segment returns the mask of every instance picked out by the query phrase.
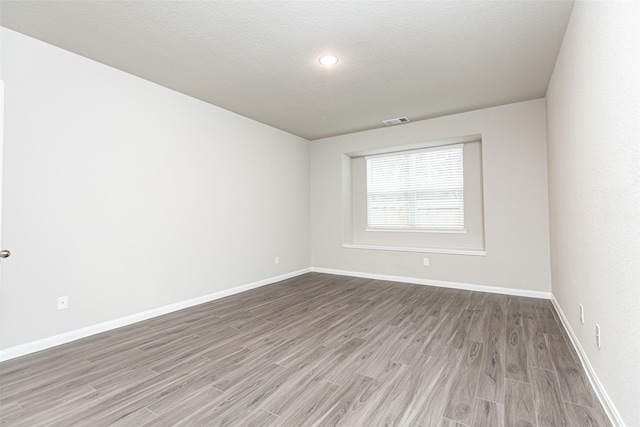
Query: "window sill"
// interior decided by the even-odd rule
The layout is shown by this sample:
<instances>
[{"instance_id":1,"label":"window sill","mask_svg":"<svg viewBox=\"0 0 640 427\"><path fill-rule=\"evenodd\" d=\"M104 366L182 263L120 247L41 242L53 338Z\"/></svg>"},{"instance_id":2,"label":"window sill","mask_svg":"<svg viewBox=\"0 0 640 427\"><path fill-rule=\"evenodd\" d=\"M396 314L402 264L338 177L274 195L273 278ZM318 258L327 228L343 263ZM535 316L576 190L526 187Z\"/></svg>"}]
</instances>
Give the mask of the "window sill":
<instances>
[{"instance_id":1,"label":"window sill","mask_svg":"<svg viewBox=\"0 0 640 427\"><path fill-rule=\"evenodd\" d=\"M487 255L486 250L482 249L456 249L434 248L405 247L395 246L386 246L362 244L343 243L342 247L350 249L380 250L387 251L413 252L424 253L448 254L455 255L485 256Z\"/></svg>"},{"instance_id":2,"label":"window sill","mask_svg":"<svg viewBox=\"0 0 640 427\"><path fill-rule=\"evenodd\" d=\"M387 232L394 233L392 232L411 233L433 233L462 234L467 233L467 229L461 229L457 230L451 229L409 229L377 228L371 228L367 227L364 231L371 232Z\"/></svg>"}]
</instances>

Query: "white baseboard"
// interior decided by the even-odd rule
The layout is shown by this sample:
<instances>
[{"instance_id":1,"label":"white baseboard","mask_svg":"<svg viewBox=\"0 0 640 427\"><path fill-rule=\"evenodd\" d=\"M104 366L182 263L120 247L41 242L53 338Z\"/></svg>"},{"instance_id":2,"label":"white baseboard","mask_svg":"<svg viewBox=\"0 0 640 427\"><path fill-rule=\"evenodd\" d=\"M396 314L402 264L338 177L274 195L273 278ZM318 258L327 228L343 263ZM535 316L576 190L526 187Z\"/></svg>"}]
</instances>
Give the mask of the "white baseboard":
<instances>
[{"instance_id":1,"label":"white baseboard","mask_svg":"<svg viewBox=\"0 0 640 427\"><path fill-rule=\"evenodd\" d=\"M43 350L103 332L125 326L165 314L204 303L277 282L301 275L310 272L310 268L304 269L269 278L202 296L119 318L38 340L5 349L0 352L0 362Z\"/></svg>"},{"instance_id":2,"label":"white baseboard","mask_svg":"<svg viewBox=\"0 0 640 427\"><path fill-rule=\"evenodd\" d=\"M310 271L321 273L350 276L357 277L414 284L475 291L529 297L543 299L551 299L551 292L534 291L475 284L435 280L409 277L350 271L323 268L319 267L312 267Z\"/></svg>"},{"instance_id":3,"label":"white baseboard","mask_svg":"<svg viewBox=\"0 0 640 427\"><path fill-rule=\"evenodd\" d=\"M588 378L598 398L614 427L625 427L625 424L615 406L597 376L581 344L573 330L559 303L553 295L551 295L551 300L570 339L585 369Z\"/></svg>"}]
</instances>

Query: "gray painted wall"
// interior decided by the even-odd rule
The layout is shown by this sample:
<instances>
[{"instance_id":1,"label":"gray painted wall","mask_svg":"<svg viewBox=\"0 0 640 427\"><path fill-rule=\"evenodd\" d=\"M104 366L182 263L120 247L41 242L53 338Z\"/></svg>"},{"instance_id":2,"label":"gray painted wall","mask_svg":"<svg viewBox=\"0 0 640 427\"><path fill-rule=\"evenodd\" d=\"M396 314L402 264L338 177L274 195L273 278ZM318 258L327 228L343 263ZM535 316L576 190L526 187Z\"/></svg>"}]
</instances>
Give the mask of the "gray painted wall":
<instances>
[{"instance_id":1,"label":"gray painted wall","mask_svg":"<svg viewBox=\"0 0 640 427\"><path fill-rule=\"evenodd\" d=\"M551 292L550 280L545 118L544 99L536 100L342 136L313 141L311 145L311 165L312 263L314 267L451 282L484 285L530 291ZM483 185L486 256L479 256L356 249L343 247L343 228L348 215L344 215L343 206L348 203L342 191L344 154L476 134L482 134ZM423 267L423 257L430 258L430 267Z\"/></svg>"},{"instance_id":2,"label":"gray painted wall","mask_svg":"<svg viewBox=\"0 0 640 427\"><path fill-rule=\"evenodd\" d=\"M640 80L640 29L640 4L632 2L576 2L547 94L550 210L553 294L557 299L596 374L628 426L640 426L640 332L637 327L640 323L640 173ZM602 349L596 347L595 324L601 327ZM585 324L579 321L578 303L585 307Z\"/></svg>"},{"instance_id":3,"label":"gray painted wall","mask_svg":"<svg viewBox=\"0 0 640 427\"><path fill-rule=\"evenodd\" d=\"M309 213L309 145L308 141L3 28L2 78L5 82L4 194L3 245L14 253L2 266L1 348L6 348L306 268L310 266ZM67 294L70 308L58 312L55 298ZM280 256L280 264L274 264L274 256Z\"/></svg>"}]
</instances>

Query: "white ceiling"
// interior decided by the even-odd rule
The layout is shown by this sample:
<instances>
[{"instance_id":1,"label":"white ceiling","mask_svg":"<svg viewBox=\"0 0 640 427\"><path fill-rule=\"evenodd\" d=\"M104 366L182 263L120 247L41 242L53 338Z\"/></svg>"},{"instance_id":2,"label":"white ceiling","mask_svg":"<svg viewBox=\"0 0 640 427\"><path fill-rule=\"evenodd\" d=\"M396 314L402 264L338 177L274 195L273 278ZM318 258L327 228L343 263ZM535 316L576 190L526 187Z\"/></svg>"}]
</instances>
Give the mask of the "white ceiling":
<instances>
[{"instance_id":1,"label":"white ceiling","mask_svg":"<svg viewBox=\"0 0 640 427\"><path fill-rule=\"evenodd\" d=\"M0 23L6 27L310 140L385 126L380 121L405 115L412 121L537 98L544 97L573 5L571 1L204 1L26 1L1 0ZM330 69L319 66L318 56L331 51L340 58L338 65Z\"/></svg>"}]
</instances>

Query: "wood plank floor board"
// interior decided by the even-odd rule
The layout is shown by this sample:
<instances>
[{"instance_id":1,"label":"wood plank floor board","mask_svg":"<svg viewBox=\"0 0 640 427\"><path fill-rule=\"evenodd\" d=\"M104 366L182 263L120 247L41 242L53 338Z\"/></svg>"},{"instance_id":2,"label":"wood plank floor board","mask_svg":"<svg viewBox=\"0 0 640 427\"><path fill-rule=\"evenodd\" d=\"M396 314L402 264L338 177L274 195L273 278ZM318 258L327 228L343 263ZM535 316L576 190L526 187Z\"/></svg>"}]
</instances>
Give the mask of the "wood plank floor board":
<instances>
[{"instance_id":1,"label":"wood plank floor board","mask_svg":"<svg viewBox=\"0 0 640 427\"><path fill-rule=\"evenodd\" d=\"M172 371L178 366L186 366L197 365L204 363L202 359L207 360L202 354L208 348L206 343L199 342L193 345L189 350L185 349L180 352L172 352L171 356L152 364L149 364L154 372L160 373L164 373Z\"/></svg>"},{"instance_id":2,"label":"wood plank floor board","mask_svg":"<svg viewBox=\"0 0 640 427\"><path fill-rule=\"evenodd\" d=\"M514 326L523 326L523 318L520 301L520 298L514 296L510 296L507 301L507 324Z\"/></svg>"},{"instance_id":3,"label":"wood plank floor board","mask_svg":"<svg viewBox=\"0 0 640 427\"><path fill-rule=\"evenodd\" d=\"M335 372L343 368L343 366L347 366L346 362L348 362L356 351L362 348L362 347L367 341L361 338L353 338L337 349L328 354L318 365L318 377L324 380Z\"/></svg>"},{"instance_id":4,"label":"wood plank floor board","mask_svg":"<svg viewBox=\"0 0 640 427\"><path fill-rule=\"evenodd\" d=\"M76 398L71 398L71 396L66 396L61 400L65 403L38 408L34 408L30 411L24 410L12 416L9 414L4 413L4 411L0 412L1 421L0 425L4 426L19 427L23 427L57 425L63 426L64 424L50 422L55 420L61 416L61 407L74 408L74 410L81 409L95 403L101 392L94 391L90 393L81 395Z\"/></svg>"},{"instance_id":5,"label":"wood plank floor board","mask_svg":"<svg viewBox=\"0 0 640 427\"><path fill-rule=\"evenodd\" d=\"M158 373L145 366L142 366L135 364L130 367L119 371L114 371L104 375L89 382L88 386L95 390L112 390L120 388L124 382L133 382L144 381L152 377L159 375Z\"/></svg>"},{"instance_id":6,"label":"wood plank floor board","mask_svg":"<svg viewBox=\"0 0 640 427\"><path fill-rule=\"evenodd\" d=\"M238 425L245 427L259 427L272 426L276 424L278 420L278 417L268 412L267 412L260 409L253 412L245 419L241 421Z\"/></svg>"},{"instance_id":7,"label":"wood plank floor board","mask_svg":"<svg viewBox=\"0 0 640 427\"><path fill-rule=\"evenodd\" d=\"M355 372L367 375L370 370L374 372L371 376L377 374L376 368L382 369L382 366L372 365L377 361L375 358L379 355L378 363L385 363L390 360L390 355L381 351L382 348L387 348L387 342L395 331L395 328L391 326L386 326L387 332L369 341L363 341L363 345L351 353L346 356L342 362L323 377L327 381L340 385L344 385L345 381L348 381L350 376ZM370 360L374 358L374 361Z\"/></svg>"},{"instance_id":8,"label":"wood plank floor board","mask_svg":"<svg viewBox=\"0 0 640 427\"><path fill-rule=\"evenodd\" d=\"M362 317L360 321L354 326L356 332L355 336L366 340L377 336L382 331L392 327L389 323L392 315L395 308L395 304L387 304L378 306L375 311L371 311Z\"/></svg>"},{"instance_id":9,"label":"wood plank floor board","mask_svg":"<svg viewBox=\"0 0 640 427\"><path fill-rule=\"evenodd\" d=\"M592 408L597 407L598 402L588 380L585 372L580 363L576 363L573 359L569 347L561 336L554 335L550 335L550 343L552 358L560 384L560 389L565 400L572 403Z\"/></svg>"},{"instance_id":10,"label":"wood plank floor board","mask_svg":"<svg viewBox=\"0 0 640 427\"><path fill-rule=\"evenodd\" d=\"M420 323L410 323L401 333L401 339L395 344L395 348L391 359L398 362L410 365L416 362L421 355L421 352L424 347L427 337L430 333L430 329L426 328ZM428 322L429 319L425 319L425 323Z\"/></svg>"},{"instance_id":11,"label":"wood plank floor board","mask_svg":"<svg viewBox=\"0 0 640 427\"><path fill-rule=\"evenodd\" d=\"M79 364L67 363L54 369L49 376L42 374L43 375L31 376L26 374L22 381L16 381L5 384L0 376L0 405L4 406L11 403L16 403L25 398L32 397L41 393L45 393L61 385L64 378L75 378L79 374L96 370L97 367L88 363Z\"/></svg>"},{"instance_id":12,"label":"wood plank floor board","mask_svg":"<svg viewBox=\"0 0 640 427\"><path fill-rule=\"evenodd\" d=\"M379 403L368 408L367 413L363 414L364 421L359 425L374 426L398 426L402 425L401 420L410 399L412 398L405 393L398 393L397 391L402 385L403 378L390 383L388 388L386 388L377 400L384 402L384 407Z\"/></svg>"},{"instance_id":13,"label":"wood plank floor board","mask_svg":"<svg viewBox=\"0 0 640 427\"><path fill-rule=\"evenodd\" d=\"M229 342L237 342L237 336L242 333L236 328L227 325L222 323L222 322L215 326L207 324L201 325L193 325L190 330L192 334L205 338L215 338L215 341L211 342L212 347L224 345ZM265 328L268 326L263 324Z\"/></svg>"},{"instance_id":14,"label":"wood plank floor board","mask_svg":"<svg viewBox=\"0 0 640 427\"><path fill-rule=\"evenodd\" d=\"M438 427L468 427L468 425L467 424L463 424L457 421L443 417L442 416L441 421L438 425Z\"/></svg>"},{"instance_id":15,"label":"wood plank floor board","mask_svg":"<svg viewBox=\"0 0 640 427\"><path fill-rule=\"evenodd\" d=\"M359 374L355 374L349 382L344 386L339 388L328 400L328 404L322 416L312 425L320 427L335 426L341 424L345 417L351 414L353 408L359 400L360 396L364 394L374 381L373 378Z\"/></svg>"},{"instance_id":16,"label":"wood plank floor board","mask_svg":"<svg viewBox=\"0 0 640 427\"><path fill-rule=\"evenodd\" d=\"M377 336L368 341L372 344L363 346L361 357L357 360L358 364L357 372L371 377L376 378L382 373L390 361L395 361L396 352L401 342L404 341L402 331L397 327L389 326ZM351 367L346 364L347 369Z\"/></svg>"},{"instance_id":17,"label":"wood plank floor board","mask_svg":"<svg viewBox=\"0 0 640 427\"><path fill-rule=\"evenodd\" d=\"M444 426L543 426L548 425L611 426L594 393L550 301L317 273L311 273L150 319L16 359L0 363L0 425L13 427L66 426L277 426L296 427L320 425L425 427Z\"/></svg>"},{"instance_id":18,"label":"wood plank floor board","mask_svg":"<svg viewBox=\"0 0 640 427\"><path fill-rule=\"evenodd\" d=\"M482 342L485 340L486 336L487 323L490 318L490 311L492 307L492 299L485 297L481 307L473 306L468 309L473 311L474 315L469 328L466 338L471 341Z\"/></svg>"},{"instance_id":19,"label":"wood plank floor board","mask_svg":"<svg viewBox=\"0 0 640 427\"><path fill-rule=\"evenodd\" d=\"M475 403L473 420L470 426L477 427L505 427L504 418L504 405L500 404L494 402L476 398Z\"/></svg>"},{"instance_id":20,"label":"wood plank floor board","mask_svg":"<svg viewBox=\"0 0 640 427\"><path fill-rule=\"evenodd\" d=\"M158 418L155 414L145 407L141 407L141 408L115 419L109 422L109 427L123 427L138 426L149 423L153 423Z\"/></svg>"},{"instance_id":21,"label":"wood plank floor board","mask_svg":"<svg viewBox=\"0 0 640 427\"><path fill-rule=\"evenodd\" d=\"M429 361L428 356L421 356L414 366L409 366L402 364L396 364L397 371L394 376L392 371L388 370L384 377L378 378L372 387L376 390L369 398L369 402L358 415L357 420L349 419L352 425L373 426L393 426L410 425L405 418L412 417L416 418L420 416L419 410L424 407L415 400L416 393L432 387L439 372L434 360ZM346 423L343 425L351 425Z\"/></svg>"},{"instance_id":22,"label":"wood plank floor board","mask_svg":"<svg viewBox=\"0 0 640 427\"><path fill-rule=\"evenodd\" d=\"M275 363L287 367L294 366L300 364L308 364L310 359L313 360L320 360L324 357L326 357L328 353L336 350L337 348L333 346L324 345L327 341L319 340L312 340L299 347L291 351L279 358L275 359Z\"/></svg>"},{"instance_id":23,"label":"wood plank floor board","mask_svg":"<svg viewBox=\"0 0 640 427\"><path fill-rule=\"evenodd\" d=\"M505 328L505 313L497 301L492 303L486 324L484 336L484 344L485 348L476 391L476 396L482 399L502 404L504 403L505 389L504 391L505 377L505 353L506 349Z\"/></svg>"},{"instance_id":24,"label":"wood plank floor board","mask_svg":"<svg viewBox=\"0 0 640 427\"><path fill-rule=\"evenodd\" d=\"M188 365L189 371L184 375L197 376L196 382L206 385L212 385L223 380L237 370L249 363L250 357L254 354L249 350L243 348L217 360L204 359L208 361L195 369L192 365ZM176 370L168 372L173 374Z\"/></svg>"},{"instance_id":25,"label":"wood plank floor board","mask_svg":"<svg viewBox=\"0 0 640 427\"><path fill-rule=\"evenodd\" d=\"M193 380L179 375L164 374L153 377L145 381L131 384L127 387L109 392L98 391L80 407L61 415L56 421L60 425L107 425L111 422L150 404L178 390L182 389Z\"/></svg>"},{"instance_id":26,"label":"wood plank floor board","mask_svg":"<svg viewBox=\"0 0 640 427\"><path fill-rule=\"evenodd\" d=\"M524 326L524 321L529 320L533 320L538 319L538 300L531 298L518 299L520 308L520 312L523 320L523 324Z\"/></svg>"},{"instance_id":27,"label":"wood plank floor board","mask_svg":"<svg viewBox=\"0 0 640 427\"><path fill-rule=\"evenodd\" d=\"M195 382L206 384L210 381L217 371L206 368L211 366L211 361L201 358L197 364L192 362L187 364L177 365L173 369L144 381L134 381L130 379L118 387L111 387L99 390L92 403L84 412L78 410L73 414L63 417L62 425L68 423L73 424L78 417L83 422L102 422L134 411L140 407L150 405L176 393L182 394L184 390L187 390L189 385Z\"/></svg>"},{"instance_id":28,"label":"wood plank floor board","mask_svg":"<svg viewBox=\"0 0 640 427\"><path fill-rule=\"evenodd\" d=\"M597 409L589 408L567 402L566 405L568 413L568 417L572 420L573 424L579 427L612 427L610 420L604 415L603 411Z\"/></svg>"},{"instance_id":29,"label":"wood plank floor board","mask_svg":"<svg viewBox=\"0 0 640 427\"><path fill-rule=\"evenodd\" d=\"M444 417L453 420L469 425L472 421L475 402L476 389L481 365L483 347L481 343L466 341L464 347L461 359L455 370L450 382L450 386L444 411Z\"/></svg>"},{"instance_id":30,"label":"wood plank floor board","mask_svg":"<svg viewBox=\"0 0 640 427\"><path fill-rule=\"evenodd\" d=\"M452 381L455 376L455 370L463 356L460 350L448 347L443 350L439 357L427 357L423 358L409 369L405 383L404 391L410 399L404 412L403 420L398 425L413 425L426 426L437 425L441 420L445 410L451 388Z\"/></svg>"},{"instance_id":31,"label":"wood plank floor board","mask_svg":"<svg viewBox=\"0 0 640 427\"><path fill-rule=\"evenodd\" d=\"M3 393L3 399L6 397L20 402L20 405L28 405L33 401L53 395L62 395L73 392L74 389L82 387L88 384L95 379L102 378L128 366L126 359L128 356L140 354L139 350L134 349L123 353L125 359L119 360L110 367L113 369L108 369L109 365L105 366L101 364L81 364L77 366L71 364L63 369L61 368L49 377L43 376L39 376L37 380L30 379L30 387L25 388L25 383L18 387L12 387L7 394Z\"/></svg>"},{"instance_id":32,"label":"wood plank floor board","mask_svg":"<svg viewBox=\"0 0 640 427\"><path fill-rule=\"evenodd\" d=\"M340 322L342 318L349 315L351 311L350 306L344 306L339 308L331 310L326 311L322 310L323 315L318 319L307 324L317 328L326 329L330 328Z\"/></svg>"},{"instance_id":33,"label":"wood plank floor board","mask_svg":"<svg viewBox=\"0 0 640 427\"><path fill-rule=\"evenodd\" d=\"M265 401L261 406L269 412L278 415L283 414L298 401L303 400L303 396L305 392L314 389L314 384L320 383L321 379L319 366L323 361L324 357L332 350L328 347L317 347L308 357L303 359L298 363L290 364L290 367L296 370L287 372L288 378L287 384L274 392Z\"/></svg>"},{"instance_id":34,"label":"wood plank floor board","mask_svg":"<svg viewBox=\"0 0 640 427\"><path fill-rule=\"evenodd\" d=\"M377 378L372 381L352 404L347 408L343 414L336 418L337 424L357 426L365 425L365 419L373 409L374 405L378 405L381 400L381 396L393 382L397 378L405 374L408 369L408 365L392 361L390 361L382 373Z\"/></svg>"},{"instance_id":35,"label":"wood plank floor board","mask_svg":"<svg viewBox=\"0 0 640 427\"><path fill-rule=\"evenodd\" d=\"M571 340L567 332L563 327L559 327L560 333L558 334L547 334L547 340L550 344L550 339L551 335L556 335L561 336L566 344L566 348L568 351L568 353L576 364L581 364L581 361L576 350L572 344L571 345ZM562 324L554 309L554 317L557 323Z\"/></svg>"},{"instance_id":36,"label":"wood plank floor board","mask_svg":"<svg viewBox=\"0 0 640 427\"><path fill-rule=\"evenodd\" d=\"M443 293L447 296L445 298L444 311L447 312L456 314L460 314L467 304L467 300L471 297L471 291L456 290L450 289L445 289Z\"/></svg>"},{"instance_id":37,"label":"wood plank floor board","mask_svg":"<svg viewBox=\"0 0 640 427\"><path fill-rule=\"evenodd\" d=\"M2 406L2 412L0 412L0 426L9 426L16 425L20 422L24 422L27 417L27 413L16 403L8 403ZM44 409L40 409L39 412L42 413Z\"/></svg>"},{"instance_id":38,"label":"wood plank floor board","mask_svg":"<svg viewBox=\"0 0 640 427\"><path fill-rule=\"evenodd\" d=\"M456 325L455 320L455 315L452 313L445 313L438 318L438 322L432 333L426 338L422 353L431 356L438 357L446 351L448 339L451 337L452 332Z\"/></svg>"},{"instance_id":39,"label":"wood plank floor board","mask_svg":"<svg viewBox=\"0 0 640 427\"><path fill-rule=\"evenodd\" d=\"M549 334L560 335L562 334L560 324L556 318L552 304L548 300L543 304L538 304L537 308L538 312L539 318L542 321L544 333Z\"/></svg>"},{"instance_id":40,"label":"wood plank floor board","mask_svg":"<svg viewBox=\"0 0 640 427\"><path fill-rule=\"evenodd\" d=\"M506 327L505 375L508 378L520 381L529 382L528 374L527 355L524 332L524 328L514 323L508 323Z\"/></svg>"},{"instance_id":41,"label":"wood plank floor board","mask_svg":"<svg viewBox=\"0 0 640 427\"><path fill-rule=\"evenodd\" d=\"M549 370L554 370L553 364L551 359L551 355L546 335L544 334L541 322L536 319L524 319L524 325L525 343L527 351L528 366Z\"/></svg>"},{"instance_id":42,"label":"wood plank floor board","mask_svg":"<svg viewBox=\"0 0 640 427\"><path fill-rule=\"evenodd\" d=\"M238 329L229 327L230 332L228 336L217 337L215 333L215 329L209 331L205 334L199 331L195 331L198 335L209 339L210 346L208 351L202 354L213 352L219 348L230 345L235 346L241 345L245 348L252 349L257 346L260 346L265 339L272 338L274 331L281 332L279 327L272 322L262 322L249 329ZM281 337L286 338L281 334L277 334Z\"/></svg>"},{"instance_id":43,"label":"wood plank floor board","mask_svg":"<svg viewBox=\"0 0 640 427\"><path fill-rule=\"evenodd\" d=\"M162 398L155 401L146 407L159 417L170 413L174 411L180 406L187 404L201 395L204 394L219 396L223 396L225 394L217 389L213 389L210 384L204 384L199 381L193 381L181 389L166 395Z\"/></svg>"},{"instance_id":44,"label":"wood plank floor board","mask_svg":"<svg viewBox=\"0 0 640 427\"><path fill-rule=\"evenodd\" d=\"M339 391L341 387L332 383L321 381L307 394L305 399L292 406L280 416L278 425L283 426L295 425L300 427L312 425L323 418L332 402L331 399L334 394Z\"/></svg>"},{"instance_id":45,"label":"wood plank floor board","mask_svg":"<svg viewBox=\"0 0 640 427\"><path fill-rule=\"evenodd\" d=\"M290 375L290 370L275 364L271 364L264 375L257 376L251 381L240 384L236 387L231 389L226 393L229 397L222 402L218 407L211 411L212 421L209 425L224 426L231 426L242 425L240 422L250 414L258 410L262 404L270 395L278 390L287 380ZM225 408L226 402L230 402L230 406ZM221 411L216 411L219 407Z\"/></svg>"},{"instance_id":46,"label":"wood plank floor board","mask_svg":"<svg viewBox=\"0 0 640 427\"><path fill-rule=\"evenodd\" d=\"M356 318L348 317L340 323L326 329L321 329L314 327L310 327L300 331L300 334L307 334L313 337L314 341L328 347L336 349L351 339L357 337L357 328L354 326L357 320Z\"/></svg>"},{"instance_id":47,"label":"wood plank floor board","mask_svg":"<svg viewBox=\"0 0 640 427\"><path fill-rule=\"evenodd\" d=\"M144 340L147 342L140 342L129 344L132 346L140 350L149 354L156 353L166 353L184 341L201 339L201 336L193 332L188 335L184 332L190 327L187 327L166 335L159 335L149 340ZM91 363L96 363L100 361L88 359Z\"/></svg>"},{"instance_id":48,"label":"wood plank floor board","mask_svg":"<svg viewBox=\"0 0 640 427\"><path fill-rule=\"evenodd\" d=\"M564 426L568 426L569 422L567 416L567 412L565 404L561 397L558 382L556 375L553 371L544 370L536 368L530 368L534 398L536 416L539 427Z\"/></svg>"},{"instance_id":49,"label":"wood plank floor board","mask_svg":"<svg viewBox=\"0 0 640 427\"><path fill-rule=\"evenodd\" d=\"M434 299L435 303L429 308L428 315L434 317L441 319L451 313L450 311L446 310L448 306L449 302L449 298L452 296L451 289L442 289L434 292ZM456 314L455 312L452 313Z\"/></svg>"},{"instance_id":50,"label":"wood plank floor board","mask_svg":"<svg viewBox=\"0 0 640 427\"><path fill-rule=\"evenodd\" d=\"M212 386L224 392L228 391L240 383L250 381L255 377L263 375L274 366L281 366L276 364L271 360L264 360L260 358L260 354L251 352L246 360L246 363L241 363L236 365L234 370L225 375L223 375L221 379L213 383Z\"/></svg>"},{"instance_id":51,"label":"wood plank floor board","mask_svg":"<svg viewBox=\"0 0 640 427\"><path fill-rule=\"evenodd\" d=\"M54 412L56 407L65 405L69 402L79 400L95 393L95 390L88 386L81 386L62 394L43 394L39 395L39 399L35 399L29 402L21 402L20 405L16 405L12 412L10 408L5 414L4 407L2 415L7 421L5 425L14 425L11 420L18 421L28 421L29 414L44 414Z\"/></svg>"},{"instance_id":52,"label":"wood plank floor board","mask_svg":"<svg viewBox=\"0 0 640 427\"><path fill-rule=\"evenodd\" d=\"M505 423L508 426L533 427L538 427L535 414L535 403L531 384L511 379L506 379L505 384Z\"/></svg>"},{"instance_id":53,"label":"wood plank floor board","mask_svg":"<svg viewBox=\"0 0 640 427\"><path fill-rule=\"evenodd\" d=\"M204 340L198 335L186 332L182 335L177 336L167 341L157 342L150 346L146 345L141 346L124 350L129 351L136 350L142 352L139 356L144 357L148 360L157 360L166 359L168 355L176 356L185 353L187 348L191 354L193 347L203 343L209 346L210 344ZM99 360L94 360L86 359L95 364L100 364L107 365L111 363L110 360L122 360L117 356L121 355L122 351L105 355ZM139 357L131 357L136 359Z\"/></svg>"},{"instance_id":54,"label":"wood plank floor board","mask_svg":"<svg viewBox=\"0 0 640 427\"><path fill-rule=\"evenodd\" d=\"M87 365L91 364L85 358L71 358L64 355L60 355L49 349L31 355L10 360L0 363L0 378L3 380L1 384L5 390L8 388L14 389L14 386L24 382L24 378L36 379L40 376L50 377L52 371L56 371L60 368L65 368L72 364L79 365L83 364ZM51 359L46 359L46 354L51 354ZM88 346L94 345L93 343Z\"/></svg>"},{"instance_id":55,"label":"wood plank floor board","mask_svg":"<svg viewBox=\"0 0 640 427\"><path fill-rule=\"evenodd\" d=\"M164 411L162 415L158 415L156 419L141 426L145 427L166 426L175 426L182 422L185 425L189 425L189 422L195 418L217 406L225 397L224 393L211 387L207 387L197 393L186 396L184 401L173 406L169 409Z\"/></svg>"},{"instance_id":56,"label":"wood plank floor board","mask_svg":"<svg viewBox=\"0 0 640 427\"><path fill-rule=\"evenodd\" d=\"M110 343L104 343L104 347L92 350L86 354L86 360L93 364L107 363L115 358L117 359L120 354L125 351L137 350L142 351L141 346L160 338L161 339L165 337L162 330L157 330L145 329L143 335L136 336L131 336L123 340L117 340L114 336ZM175 337L180 340L184 339L191 334L185 332L189 329L188 325L180 324L170 329L167 333L166 337Z\"/></svg>"},{"instance_id":57,"label":"wood plank floor board","mask_svg":"<svg viewBox=\"0 0 640 427\"><path fill-rule=\"evenodd\" d=\"M463 309L457 317L456 323L448 340L447 345L458 349L462 349L466 339L474 317L475 313L473 310Z\"/></svg>"}]
</instances>

